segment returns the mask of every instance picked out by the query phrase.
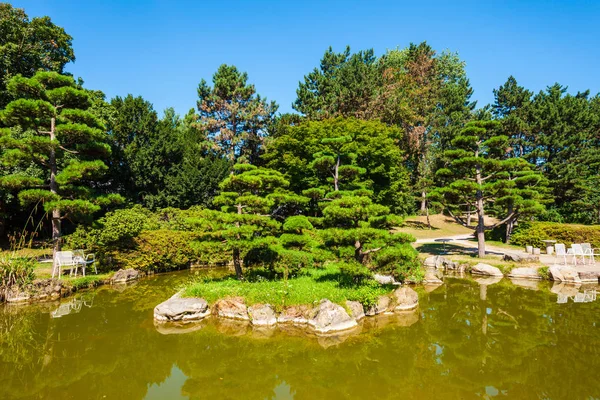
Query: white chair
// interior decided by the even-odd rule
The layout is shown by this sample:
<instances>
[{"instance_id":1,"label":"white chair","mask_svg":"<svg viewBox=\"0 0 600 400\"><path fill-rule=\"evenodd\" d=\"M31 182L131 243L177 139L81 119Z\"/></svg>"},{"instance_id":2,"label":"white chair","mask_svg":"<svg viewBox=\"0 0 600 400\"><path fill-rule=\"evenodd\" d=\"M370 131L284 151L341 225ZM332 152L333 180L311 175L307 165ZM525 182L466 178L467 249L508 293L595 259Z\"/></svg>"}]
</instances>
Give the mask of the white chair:
<instances>
[{"instance_id":1,"label":"white chair","mask_svg":"<svg viewBox=\"0 0 600 400\"><path fill-rule=\"evenodd\" d=\"M584 252L581 244L573 244L572 243L571 248L573 252L574 261L574 265L577 264L577 258L580 257L581 259L582 264L585 264L585 254Z\"/></svg>"},{"instance_id":2,"label":"white chair","mask_svg":"<svg viewBox=\"0 0 600 400\"><path fill-rule=\"evenodd\" d=\"M600 255L600 253L598 254L594 254L599 251L600 251L600 249L593 249L590 243L583 243L581 244L584 254L584 258L585 256L589 257L590 263L591 264L595 264L595 255Z\"/></svg>"},{"instance_id":3,"label":"white chair","mask_svg":"<svg viewBox=\"0 0 600 400\"><path fill-rule=\"evenodd\" d=\"M54 259L54 265L56 265L58 269L58 279L60 279L62 275L62 267L70 267L70 273L72 273L73 267L77 264L72 251L56 251ZM55 272L53 267L52 279L54 275Z\"/></svg>"},{"instance_id":4,"label":"white chair","mask_svg":"<svg viewBox=\"0 0 600 400\"><path fill-rule=\"evenodd\" d=\"M565 244L560 243L562 244L555 244L555 253L556 257L560 259L561 257L563 260L563 265L567 265L567 257L569 256L573 256L572 250L571 249L567 250Z\"/></svg>"},{"instance_id":5,"label":"white chair","mask_svg":"<svg viewBox=\"0 0 600 400\"><path fill-rule=\"evenodd\" d=\"M74 257L74 261L76 265L75 268L75 277L77 274L77 270L79 266L81 266L83 275L84 277L86 274L86 266L91 263L94 267L95 272L97 275L97 269L95 265L95 255L91 253L87 255L84 254L84 250L73 250Z\"/></svg>"}]
</instances>

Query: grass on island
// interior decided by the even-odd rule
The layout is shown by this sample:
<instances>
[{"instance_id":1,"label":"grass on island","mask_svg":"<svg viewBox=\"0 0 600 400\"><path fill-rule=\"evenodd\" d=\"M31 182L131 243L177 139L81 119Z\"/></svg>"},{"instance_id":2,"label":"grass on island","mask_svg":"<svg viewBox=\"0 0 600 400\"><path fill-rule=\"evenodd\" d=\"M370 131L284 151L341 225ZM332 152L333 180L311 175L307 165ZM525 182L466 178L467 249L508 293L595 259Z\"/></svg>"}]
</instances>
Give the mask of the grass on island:
<instances>
[{"instance_id":1,"label":"grass on island","mask_svg":"<svg viewBox=\"0 0 600 400\"><path fill-rule=\"evenodd\" d=\"M305 270L302 275L286 280L268 280L260 277L260 271L255 271L250 279L245 281L240 281L231 276L219 279L204 279L193 282L184 288L184 297L202 297L210 304L227 297L242 297L247 305L258 304L269 304L279 311L285 306L300 305L313 305L326 298L335 303L345 306L345 300L358 301L366 307L376 304L379 296L390 293L395 289L392 285L383 286L371 280L358 284L354 283L341 273L337 267L329 266L321 269L314 268Z\"/></svg>"},{"instance_id":2,"label":"grass on island","mask_svg":"<svg viewBox=\"0 0 600 400\"><path fill-rule=\"evenodd\" d=\"M434 214L430 216L431 229L428 228L426 216L415 216L407 217L404 222L404 226L398 228L398 232L403 232L411 234L417 238L415 239L427 239L463 235L469 235L474 233L474 231L459 224L455 220L448 216L441 214ZM486 217L486 223L492 223L496 221L495 219ZM473 225L477 221L473 218Z\"/></svg>"}]
</instances>

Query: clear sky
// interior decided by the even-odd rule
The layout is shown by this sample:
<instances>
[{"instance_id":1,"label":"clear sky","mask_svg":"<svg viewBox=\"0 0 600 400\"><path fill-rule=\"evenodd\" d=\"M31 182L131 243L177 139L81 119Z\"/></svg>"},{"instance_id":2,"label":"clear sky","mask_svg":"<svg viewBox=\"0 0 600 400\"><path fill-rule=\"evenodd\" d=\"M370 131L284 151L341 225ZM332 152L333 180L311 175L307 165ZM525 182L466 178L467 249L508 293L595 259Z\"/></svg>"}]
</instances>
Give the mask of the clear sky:
<instances>
[{"instance_id":1,"label":"clear sky","mask_svg":"<svg viewBox=\"0 0 600 400\"><path fill-rule=\"evenodd\" d=\"M103 90L109 98L130 93L144 96L160 112L170 105L183 114L196 103L196 88L202 77L208 81L221 63L233 64L247 73L260 94L278 102L282 112L291 111L298 82L317 65L328 45L341 52L347 43L354 50L372 48L379 55L389 48L403 47L426 40L435 50L455 50L467 64L467 71L480 106L493 101L492 90L504 83L509 75L514 75L519 83L536 92L555 82L568 86L571 92L589 89L595 94L600 91L600 0L543 1L539 0L471 1L349 1L171 1L85 0L69 1L47 0L12 1L13 6L25 8L30 17L48 15L74 37L73 43L77 60L66 69L85 80L87 88Z\"/></svg>"}]
</instances>

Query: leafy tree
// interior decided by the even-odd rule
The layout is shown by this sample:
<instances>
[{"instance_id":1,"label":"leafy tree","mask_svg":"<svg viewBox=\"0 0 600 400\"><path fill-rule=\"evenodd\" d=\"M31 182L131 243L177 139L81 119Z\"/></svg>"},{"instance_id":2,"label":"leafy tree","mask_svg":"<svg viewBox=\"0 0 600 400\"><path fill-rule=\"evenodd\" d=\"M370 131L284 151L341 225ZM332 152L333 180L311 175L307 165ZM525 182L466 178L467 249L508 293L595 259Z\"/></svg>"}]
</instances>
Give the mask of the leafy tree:
<instances>
[{"instance_id":1,"label":"leafy tree","mask_svg":"<svg viewBox=\"0 0 600 400\"><path fill-rule=\"evenodd\" d=\"M509 138L498 133L499 123L495 121L474 121L467 124L460 135L452 141L454 148L443 152L448 166L437 171L437 175L444 180L445 185L436 190L435 198L442 203L453 218L462 225L475 230L477 234L479 257L485 257L485 231L515 220L522 213L536 212L541 207L536 196L532 194L536 182L539 182L539 177L531 172L532 166L522 159L506 158L509 147ZM494 205L504 204L510 207L507 215L495 224L485 225L485 217ZM477 224L473 228L462 216L465 205L476 212Z\"/></svg>"},{"instance_id":2,"label":"leafy tree","mask_svg":"<svg viewBox=\"0 0 600 400\"><path fill-rule=\"evenodd\" d=\"M36 17L30 20L23 9L15 8L7 3L0 3L0 109L4 108L13 98L13 94L6 87L7 82L13 77L19 74L25 77L32 77L38 70L62 72L65 65L70 62L75 60L72 44L72 37L66 33L64 29L54 24L49 17Z\"/></svg>"},{"instance_id":3,"label":"leafy tree","mask_svg":"<svg viewBox=\"0 0 600 400\"><path fill-rule=\"evenodd\" d=\"M30 79L17 75L8 82L7 88L16 99L7 105L0 117L5 126L19 128L18 135L14 130L3 128L1 139L5 150L2 156L3 162L10 164L29 162L39 165L44 171L43 179L16 173L2 177L2 184L19 191L18 197L23 205L44 204L44 209L51 214L54 251L60 249L61 221L66 218L91 216L103 206L122 199L118 196L95 196L93 183L108 169L100 158L110 155L110 146L105 143L106 135L100 122L87 110L90 102L87 92L78 88L73 78L53 72L39 72Z\"/></svg>"},{"instance_id":4,"label":"leafy tree","mask_svg":"<svg viewBox=\"0 0 600 400\"><path fill-rule=\"evenodd\" d=\"M212 78L213 84L212 88L203 78L198 87L198 97L197 106L199 114L195 126L203 132L230 161L244 161L254 163L260 155L260 149L267 127L271 122L278 107L275 102L269 102L256 93L254 85L248 84L248 78L247 73L239 71L236 67L222 64Z\"/></svg>"}]
</instances>

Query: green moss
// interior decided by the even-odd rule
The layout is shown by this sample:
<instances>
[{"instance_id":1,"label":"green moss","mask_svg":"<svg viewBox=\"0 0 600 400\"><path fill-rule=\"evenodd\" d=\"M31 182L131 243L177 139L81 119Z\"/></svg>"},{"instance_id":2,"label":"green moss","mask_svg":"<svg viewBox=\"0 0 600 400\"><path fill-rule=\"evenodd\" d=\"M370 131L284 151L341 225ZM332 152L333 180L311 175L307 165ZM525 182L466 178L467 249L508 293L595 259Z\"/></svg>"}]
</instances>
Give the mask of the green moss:
<instances>
[{"instance_id":1,"label":"green moss","mask_svg":"<svg viewBox=\"0 0 600 400\"><path fill-rule=\"evenodd\" d=\"M346 300L358 301L366 307L376 304L379 296L387 294L393 290L393 286L382 286L372 280L367 280L356 284L352 279L341 273L337 267L331 266L323 269L308 269L305 274L298 277L286 280L268 280L255 273L251 280L239 281L231 277L219 280L211 279L204 279L190 283L184 289L184 296L191 297L203 297L208 303L213 303L220 299L231 297L243 297L247 305L262 303L270 304L280 311L284 306L315 304L325 298L343 306Z\"/></svg>"},{"instance_id":2,"label":"green moss","mask_svg":"<svg viewBox=\"0 0 600 400\"><path fill-rule=\"evenodd\" d=\"M90 275L69 279L69 283L71 284L74 289L79 290L77 289L92 288L98 286L104 283L112 274L102 274L98 275Z\"/></svg>"}]
</instances>

